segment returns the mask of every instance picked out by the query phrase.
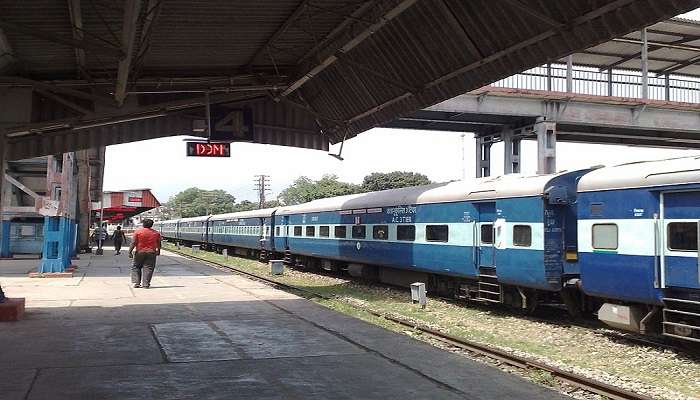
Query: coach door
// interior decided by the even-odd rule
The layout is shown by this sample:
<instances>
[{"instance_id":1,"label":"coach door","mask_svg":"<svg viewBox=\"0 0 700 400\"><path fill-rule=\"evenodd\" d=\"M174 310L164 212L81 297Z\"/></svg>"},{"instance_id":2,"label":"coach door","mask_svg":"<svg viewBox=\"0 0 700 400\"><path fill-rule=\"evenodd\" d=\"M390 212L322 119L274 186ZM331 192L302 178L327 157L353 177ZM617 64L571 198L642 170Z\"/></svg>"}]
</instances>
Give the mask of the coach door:
<instances>
[{"instance_id":1,"label":"coach door","mask_svg":"<svg viewBox=\"0 0 700 400\"><path fill-rule=\"evenodd\" d=\"M284 221L282 226L281 227L282 234L284 238L284 249L287 250L289 249L289 241L290 231L289 220L289 216L284 216L283 219Z\"/></svg>"},{"instance_id":2,"label":"coach door","mask_svg":"<svg viewBox=\"0 0 700 400\"><path fill-rule=\"evenodd\" d=\"M478 215L477 224L475 224L476 252L476 266L479 274L495 275L495 250L494 246L495 236L495 231L494 226L496 218L495 203L490 202L488 203L480 203L477 205Z\"/></svg>"},{"instance_id":3,"label":"coach door","mask_svg":"<svg viewBox=\"0 0 700 400\"><path fill-rule=\"evenodd\" d=\"M663 228L662 237L662 259L661 266L663 272L661 281L664 287L689 288L700 289L700 265L698 256L700 221L700 191L687 191L683 192L667 192L661 194L662 213L661 218Z\"/></svg>"}]
</instances>

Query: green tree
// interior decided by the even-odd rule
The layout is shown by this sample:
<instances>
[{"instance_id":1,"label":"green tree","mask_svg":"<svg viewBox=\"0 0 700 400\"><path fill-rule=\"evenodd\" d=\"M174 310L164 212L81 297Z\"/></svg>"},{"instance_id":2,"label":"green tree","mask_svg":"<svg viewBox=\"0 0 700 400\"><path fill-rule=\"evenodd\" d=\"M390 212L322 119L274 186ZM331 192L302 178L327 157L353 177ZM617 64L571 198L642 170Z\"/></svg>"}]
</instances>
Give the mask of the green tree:
<instances>
[{"instance_id":1,"label":"green tree","mask_svg":"<svg viewBox=\"0 0 700 400\"><path fill-rule=\"evenodd\" d=\"M425 174L402 171L395 171L388 173L382 173L376 172L369 175L365 176L361 186L362 190L366 192L400 188L414 186L426 185L432 183Z\"/></svg>"},{"instance_id":2,"label":"green tree","mask_svg":"<svg viewBox=\"0 0 700 400\"><path fill-rule=\"evenodd\" d=\"M181 192L170 198L166 205L168 209L172 210L173 214L183 217L191 217L232 212L234 210L235 198L234 196L222 190L205 190L193 187Z\"/></svg>"},{"instance_id":3,"label":"green tree","mask_svg":"<svg viewBox=\"0 0 700 400\"><path fill-rule=\"evenodd\" d=\"M318 199L362 192L358 185L339 181L337 175L324 175L322 178L316 181L304 176L300 177L291 185L280 193L279 200L286 205L298 204Z\"/></svg>"},{"instance_id":4,"label":"green tree","mask_svg":"<svg viewBox=\"0 0 700 400\"><path fill-rule=\"evenodd\" d=\"M258 208L258 204L247 200L244 200L239 203L235 204L232 210L232 212L237 212L254 210Z\"/></svg>"}]
</instances>

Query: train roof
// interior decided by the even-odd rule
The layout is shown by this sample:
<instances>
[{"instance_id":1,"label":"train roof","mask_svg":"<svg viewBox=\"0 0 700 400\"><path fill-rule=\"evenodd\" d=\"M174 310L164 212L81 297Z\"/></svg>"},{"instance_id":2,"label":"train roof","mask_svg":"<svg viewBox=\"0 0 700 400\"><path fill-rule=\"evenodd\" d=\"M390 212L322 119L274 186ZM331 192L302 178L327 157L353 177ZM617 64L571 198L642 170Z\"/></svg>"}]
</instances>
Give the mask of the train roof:
<instances>
[{"instance_id":1,"label":"train roof","mask_svg":"<svg viewBox=\"0 0 700 400\"><path fill-rule=\"evenodd\" d=\"M276 215L300 214L300 213L372 208L414 204L424 204L517 197L539 196L543 194L549 182L556 177L573 173L564 171L556 174L527 176L516 174L494 177L480 178L474 181L458 181L420 186L341 196L317 200L302 204L280 208Z\"/></svg>"},{"instance_id":2,"label":"train roof","mask_svg":"<svg viewBox=\"0 0 700 400\"><path fill-rule=\"evenodd\" d=\"M264 209L260 209L247 211L213 215L210 220L234 219L241 218L256 218L271 217L273 212L278 208L268 208Z\"/></svg>"},{"instance_id":3,"label":"train roof","mask_svg":"<svg viewBox=\"0 0 700 400\"><path fill-rule=\"evenodd\" d=\"M586 174L580 179L577 190L581 192L645 187L666 186L694 183L700 183L700 155L696 155L669 159L635 162L600 168L594 170Z\"/></svg>"},{"instance_id":4,"label":"train roof","mask_svg":"<svg viewBox=\"0 0 700 400\"><path fill-rule=\"evenodd\" d=\"M211 217L211 215L205 215L207 216L202 216L183 218L182 218L176 221L180 223L185 222L198 222L205 221Z\"/></svg>"}]
</instances>

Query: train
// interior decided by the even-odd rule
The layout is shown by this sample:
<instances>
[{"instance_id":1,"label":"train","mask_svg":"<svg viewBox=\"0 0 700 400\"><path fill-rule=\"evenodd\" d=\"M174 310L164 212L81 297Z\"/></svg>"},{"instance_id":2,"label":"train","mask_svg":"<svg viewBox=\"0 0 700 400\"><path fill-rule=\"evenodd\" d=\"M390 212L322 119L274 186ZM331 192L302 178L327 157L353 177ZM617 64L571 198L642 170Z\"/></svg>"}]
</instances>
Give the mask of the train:
<instances>
[{"instance_id":1,"label":"train","mask_svg":"<svg viewBox=\"0 0 700 400\"><path fill-rule=\"evenodd\" d=\"M499 303L531 311L541 304L555 304L575 315L593 315L611 327L649 335L663 335L695 344L700 343L700 264L698 250L700 210L700 158L695 156L565 171L549 175L507 175L341 196L316 200L302 204L235 213L160 221L154 225L166 240L263 259L281 259L294 267L346 272L352 276L397 285L424 282L431 293L485 303Z\"/></svg>"}]
</instances>

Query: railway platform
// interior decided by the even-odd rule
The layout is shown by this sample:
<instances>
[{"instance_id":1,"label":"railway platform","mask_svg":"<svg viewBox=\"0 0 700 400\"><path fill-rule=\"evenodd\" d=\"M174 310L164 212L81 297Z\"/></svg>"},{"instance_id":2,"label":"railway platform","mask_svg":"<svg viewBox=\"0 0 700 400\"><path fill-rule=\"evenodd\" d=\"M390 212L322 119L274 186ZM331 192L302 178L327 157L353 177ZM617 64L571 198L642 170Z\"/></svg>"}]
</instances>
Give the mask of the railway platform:
<instances>
[{"instance_id":1,"label":"railway platform","mask_svg":"<svg viewBox=\"0 0 700 400\"><path fill-rule=\"evenodd\" d=\"M0 399L25 399L365 399L563 399L560 394L494 368L436 348L416 340L326 309L312 302L251 280L167 252L160 257L151 289L132 289L128 278L130 261L125 254L116 257L106 248L104 256L82 255L73 278L28 278L28 272L35 270L38 260L0 260L0 283L10 297L26 297L26 315L22 321L0 323Z\"/></svg>"}]
</instances>

